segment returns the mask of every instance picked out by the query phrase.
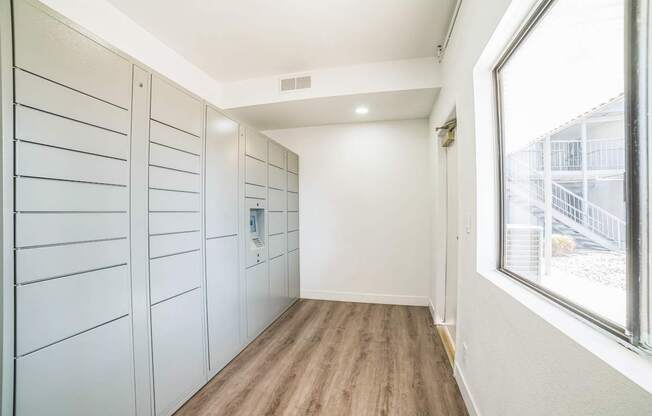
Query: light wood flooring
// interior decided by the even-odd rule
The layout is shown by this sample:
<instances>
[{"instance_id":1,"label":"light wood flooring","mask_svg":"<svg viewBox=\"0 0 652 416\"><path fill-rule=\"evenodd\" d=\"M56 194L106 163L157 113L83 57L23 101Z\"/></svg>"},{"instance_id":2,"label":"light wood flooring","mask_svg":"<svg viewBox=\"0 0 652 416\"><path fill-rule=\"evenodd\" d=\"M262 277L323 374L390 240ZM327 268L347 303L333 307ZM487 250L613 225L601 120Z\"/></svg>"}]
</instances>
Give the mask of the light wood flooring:
<instances>
[{"instance_id":1,"label":"light wood flooring","mask_svg":"<svg viewBox=\"0 0 652 416\"><path fill-rule=\"evenodd\" d=\"M300 300L227 366L177 412L176 416L291 415L356 415L455 416L467 414L443 346L426 307L399 306L307 300Z\"/></svg>"}]
</instances>

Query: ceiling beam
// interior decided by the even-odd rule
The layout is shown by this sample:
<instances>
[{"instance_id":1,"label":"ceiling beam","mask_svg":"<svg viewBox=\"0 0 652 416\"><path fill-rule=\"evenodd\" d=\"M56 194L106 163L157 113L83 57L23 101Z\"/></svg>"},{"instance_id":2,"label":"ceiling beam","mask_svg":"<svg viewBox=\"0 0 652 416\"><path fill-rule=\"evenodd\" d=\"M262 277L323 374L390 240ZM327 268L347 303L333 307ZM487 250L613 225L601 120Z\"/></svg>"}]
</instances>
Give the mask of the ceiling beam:
<instances>
[{"instance_id":1,"label":"ceiling beam","mask_svg":"<svg viewBox=\"0 0 652 416\"><path fill-rule=\"evenodd\" d=\"M312 85L310 89L281 93L279 89L280 78L288 76L287 74L237 81L223 84L221 107L227 109L274 103L329 97L396 91L412 90L441 87L441 80L439 65L434 57L382 62L342 67L318 69L301 73L300 75L309 74L312 78Z\"/></svg>"}]
</instances>

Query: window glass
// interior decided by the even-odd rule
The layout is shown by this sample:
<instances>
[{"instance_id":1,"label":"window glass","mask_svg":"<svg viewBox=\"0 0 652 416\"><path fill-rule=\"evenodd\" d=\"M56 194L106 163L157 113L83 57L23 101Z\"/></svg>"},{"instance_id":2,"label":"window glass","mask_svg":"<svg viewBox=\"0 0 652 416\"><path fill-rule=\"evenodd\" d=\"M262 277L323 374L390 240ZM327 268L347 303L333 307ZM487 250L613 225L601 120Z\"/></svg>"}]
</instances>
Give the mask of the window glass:
<instances>
[{"instance_id":1,"label":"window glass","mask_svg":"<svg viewBox=\"0 0 652 416\"><path fill-rule=\"evenodd\" d=\"M618 327L624 327L626 322L625 253L626 208L624 190L625 157L624 98L624 0L556 0L497 70L501 130L503 202L502 268Z\"/></svg>"}]
</instances>

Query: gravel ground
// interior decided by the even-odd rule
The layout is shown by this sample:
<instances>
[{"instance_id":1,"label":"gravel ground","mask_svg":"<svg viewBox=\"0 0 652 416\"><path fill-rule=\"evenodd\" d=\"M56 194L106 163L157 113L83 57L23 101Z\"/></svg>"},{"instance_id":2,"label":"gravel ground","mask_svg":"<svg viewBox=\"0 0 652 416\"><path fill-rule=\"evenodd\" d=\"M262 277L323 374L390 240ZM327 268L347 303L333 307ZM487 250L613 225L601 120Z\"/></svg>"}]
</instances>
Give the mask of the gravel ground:
<instances>
[{"instance_id":1,"label":"gravel ground","mask_svg":"<svg viewBox=\"0 0 652 416\"><path fill-rule=\"evenodd\" d=\"M621 289L625 289L625 254L614 252L596 252L582 251L565 256L553 257L552 262L553 273L569 273L581 278L591 280L604 285L615 287Z\"/></svg>"}]
</instances>

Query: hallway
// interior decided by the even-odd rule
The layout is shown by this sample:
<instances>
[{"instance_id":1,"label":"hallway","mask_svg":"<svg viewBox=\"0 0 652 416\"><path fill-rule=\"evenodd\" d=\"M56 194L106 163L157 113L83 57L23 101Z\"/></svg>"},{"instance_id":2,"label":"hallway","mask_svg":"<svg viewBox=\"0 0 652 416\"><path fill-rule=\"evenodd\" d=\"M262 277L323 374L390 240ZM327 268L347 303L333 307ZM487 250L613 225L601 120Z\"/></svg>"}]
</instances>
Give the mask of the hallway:
<instances>
[{"instance_id":1,"label":"hallway","mask_svg":"<svg viewBox=\"0 0 652 416\"><path fill-rule=\"evenodd\" d=\"M301 300L291 308L178 411L177 415L365 415L405 415L454 416L467 414L441 342L437 335L427 308L415 307L306 300Z\"/></svg>"}]
</instances>

